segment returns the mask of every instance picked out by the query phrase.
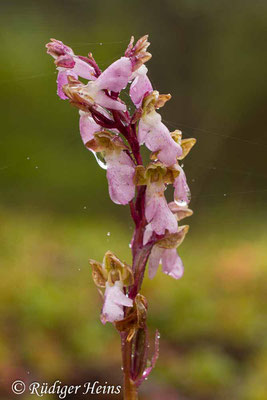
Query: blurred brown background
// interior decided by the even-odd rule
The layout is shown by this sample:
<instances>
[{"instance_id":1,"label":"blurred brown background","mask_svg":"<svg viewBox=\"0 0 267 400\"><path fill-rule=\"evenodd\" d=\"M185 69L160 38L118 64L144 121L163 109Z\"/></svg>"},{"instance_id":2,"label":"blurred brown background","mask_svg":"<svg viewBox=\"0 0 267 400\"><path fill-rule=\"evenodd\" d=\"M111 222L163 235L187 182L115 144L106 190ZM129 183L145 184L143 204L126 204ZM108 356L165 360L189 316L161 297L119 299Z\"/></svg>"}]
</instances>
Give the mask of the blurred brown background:
<instances>
[{"instance_id":1,"label":"blurred brown background","mask_svg":"<svg viewBox=\"0 0 267 400\"><path fill-rule=\"evenodd\" d=\"M267 1L227 0L106 1L96 2L85 0L52 1L0 0L1 89L0 204L0 400L19 398L11 392L11 383L16 379L54 383L58 379L67 384L77 384L97 380L115 385L121 382L119 338L111 325L102 326L99 320L100 300L91 280L87 259L91 257L100 261L108 248L130 262L129 243L133 228L129 216L128 208L112 204L108 196L105 174L82 144L79 136L77 111L56 96L55 68L44 47L52 36L71 46L77 54L85 55L91 50L102 69L121 56L131 36L150 35L152 58L148 65L150 78L155 88L163 93L171 93L173 97L163 110L164 123L171 129L180 128L186 137L197 137L198 143L185 161L185 169L192 192L191 208L196 212L190 220L190 233L179 251L185 263L185 275L179 282L159 273L153 281L146 279L143 291L149 302L151 340L157 327L161 333L160 359L149 380L143 386L140 399L219 400L266 400L267 393L266 283L267 279L266 230L267 174L266 98L267 94L266 65ZM35 398L26 394L21 399ZM55 396L43 397L54 400Z\"/></svg>"}]
</instances>

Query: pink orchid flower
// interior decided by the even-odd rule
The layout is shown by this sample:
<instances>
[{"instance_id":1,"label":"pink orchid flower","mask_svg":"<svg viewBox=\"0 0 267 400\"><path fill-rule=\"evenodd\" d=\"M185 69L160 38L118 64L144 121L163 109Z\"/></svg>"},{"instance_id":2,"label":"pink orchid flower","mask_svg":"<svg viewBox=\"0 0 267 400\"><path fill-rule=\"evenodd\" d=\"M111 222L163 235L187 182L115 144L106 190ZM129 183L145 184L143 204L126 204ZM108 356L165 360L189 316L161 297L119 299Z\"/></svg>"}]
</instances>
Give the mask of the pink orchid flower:
<instances>
[{"instance_id":1,"label":"pink orchid flower","mask_svg":"<svg viewBox=\"0 0 267 400\"><path fill-rule=\"evenodd\" d=\"M149 278L152 279L155 275L157 271L159 264L162 264L162 272L176 279L180 279L183 275L184 269L182 261L177 252L178 251L174 248L169 249L160 247L156 245L152 249L149 261L149 268L148 272L149 274Z\"/></svg>"},{"instance_id":2,"label":"pink orchid flower","mask_svg":"<svg viewBox=\"0 0 267 400\"><path fill-rule=\"evenodd\" d=\"M161 119L161 115L154 110L143 115L140 121L138 129L138 139L140 144L145 144L148 149L154 152L158 152L157 159L167 166L174 165L177 161L177 157L181 156L182 152L182 147L173 140L167 127L162 123Z\"/></svg>"},{"instance_id":3,"label":"pink orchid flower","mask_svg":"<svg viewBox=\"0 0 267 400\"><path fill-rule=\"evenodd\" d=\"M176 248L164 248L159 246L155 244L152 249L149 260L149 267L148 271L149 277L151 280L155 275L160 264L162 264L162 272L176 279L178 279L182 277L184 269L182 261L177 252ZM153 229L151 223L146 226L144 234L143 243L145 246L151 238L153 233Z\"/></svg>"}]
</instances>

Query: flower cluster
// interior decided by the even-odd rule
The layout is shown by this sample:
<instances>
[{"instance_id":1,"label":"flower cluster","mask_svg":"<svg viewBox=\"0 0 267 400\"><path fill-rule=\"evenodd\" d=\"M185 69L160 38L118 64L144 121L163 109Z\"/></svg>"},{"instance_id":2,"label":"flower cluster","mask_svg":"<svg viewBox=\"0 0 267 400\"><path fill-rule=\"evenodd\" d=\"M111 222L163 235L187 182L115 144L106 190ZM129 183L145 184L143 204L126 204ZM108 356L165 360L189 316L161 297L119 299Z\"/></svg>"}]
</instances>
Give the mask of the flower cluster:
<instances>
[{"instance_id":1,"label":"flower cluster","mask_svg":"<svg viewBox=\"0 0 267 400\"><path fill-rule=\"evenodd\" d=\"M127 265L109 251L105 255L102 264L90 259L94 281L103 297L101 321L113 323L121 334L125 374L128 378L127 386L134 384L136 388L149 373L154 365L158 354L158 336L156 337L155 354L147 368L147 336L146 319L147 305L146 300L140 293L146 265L149 259L148 273L150 278L154 277L160 264L164 273L178 280L183 274L183 263L177 252L177 247L182 243L188 230L188 225L180 225L180 221L193 213L188 207L190 200L190 192L181 162L196 142L193 138L183 139L181 131L170 132L158 111L172 97L154 90L147 74L148 70L145 64L152 56L147 50L149 45L148 37L144 36L135 43L132 38L123 56L102 72L91 54L86 57L75 55L71 48L54 39L46 45L47 51L54 59L58 71L57 84L57 93L61 99L66 100L79 109L81 138L86 148L94 154L100 166L106 169L110 199L115 203L124 205L129 204L132 218L135 224L135 231L131 242L132 266ZM149 151L149 162L144 164L140 150L143 144ZM167 202L165 192L168 186L173 187L173 201ZM129 94L129 105L125 104L120 95L125 89Z\"/></svg>"},{"instance_id":2,"label":"flower cluster","mask_svg":"<svg viewBox=\"0 0 267 400\"><path fill-rule=\"evenodd\" d=\"M84 145L99 159L104 159L102 165L107 171L110 198L115 203L124 205L130 203L137 227L142 225L142 245L151 244L149 264L149 277L153 278L159 265L162 264L163 272L177 279L183 275L183 264L176 250L181 243L188 230L188 226L179 226L177 222L193 213L188 207L190 193L183 168L179 163L188 153L195 143L195 139L182 139L182 133L178 130L171 132L163 122L158 110L170 99L171 95L162 95L155 91L147 75L148 70L145 64L152 56L147 51L149 44L145 35L135 45L132 37L124 56L110 65L105 71L101 72L91 53L86 57L75 55L72 49L54 38L47 45L47 52L54 57L58 72L57 85L57 93L62 100L67 99L80 110L80 132ZM130 299L125 297L126 290L122 279L111 280L110 275L103 266L103 274L106 278L104 307L101 320L113 322L123 319L123 306L132 306ZM131 114L120 97L121 92L129 85L129 96L136 109ZM143 165L139 149L143 143L150 152L151 161L147 166ZM174 202L167 203L164 193L168 185L174 185ZM140 193L143 193L143 216L140 198ZM136 195L135 207L133 201ZM99 264L92 264L93 268ZM80 78L85 79L85 84ZM141 187L146 189L141 191Z\"/></svg>"}]
</instances>

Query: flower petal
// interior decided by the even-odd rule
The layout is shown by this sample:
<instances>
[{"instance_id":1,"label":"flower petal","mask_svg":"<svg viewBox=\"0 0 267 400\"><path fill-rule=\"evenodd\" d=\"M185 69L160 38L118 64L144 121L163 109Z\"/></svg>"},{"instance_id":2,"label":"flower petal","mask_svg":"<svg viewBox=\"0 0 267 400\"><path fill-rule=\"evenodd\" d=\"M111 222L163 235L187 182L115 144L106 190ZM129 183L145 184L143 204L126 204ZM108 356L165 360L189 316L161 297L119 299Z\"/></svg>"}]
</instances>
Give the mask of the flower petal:
<instances>
[{"instance_id":1,"label":"flower petal","mask_svg":"<svg viewBox=\"0 0 267 400\"><path fill-rule=\"evenodd\" d=\"M174 182L174 189L175 187L174 194L174 200L184 205L188 204L190 201L190 190L187 183L186 176L181 166L178 166L180 173Z\"/></svg>"},{"instance_id":2,"label":"flower petal","mask_svg":"<svg viewBox=\"0 0 267 400\"><path fill-rule=\"evenodd\" d=\"M113 153L105 156L107 167L107 177L109 185L109 193L112 201L117 204L128 204L133 198L135 194L135 185L133 180L135 172L135 167L133 162L129 156L122 150L119 154Z\"/></svg>"},{"instance_id":3,"label":"flower petal","mask_svg":"<svg viewBox=\"0 0 267 400\"><path fill-rule=\"evenodd\" d=\"M129 307L133 307L133 300L127 297L123 292L123 286L120 281L116 281L112 287L107 281L102 312L101 319L102 323L119 321L124 318L123 306Z\"/></svg>"},{"instance_id":4,"label":"flower petal","mask_svg":"<svg viewBox=\"0 0 267 400\"><path fill-rule=\"evenodd\" d=\"M132 83L130 87L130 91L129 92L131 99L137 108L141 106L145 94L150 93L153 89L152 85L149 79L146 74L147 73L147 69L143 64L143 66L139 68L135 74L136 76Z\"/></svg>"},{"instance_id":5,"label":"flower petal","mask_svg":"<svg viewBox=\"0 0 267 400\"><path fill-rule=\"evenodd\" d=\"M106 89L118 93L127 86L129 80L132 74L132 65L131 60L127 57L122 57L110 65L99 77L96 81L99 89Z\"/></svg>"},{"instance_id":6,"label":"flower petal","mask_svg":"<svg viewBox=\"0 0 267 400\"><path fill-rule=\"evenodd\" d=\"M94 138L94 133L101 130L102 129L94 120L90 115L91 114L81 111L80 112L80 120L79 124L81 137L83 141L84 145L85 144Z\"/></svg>"},{"instance_id":7,"label":"flower petal","mask_svg":"<svg viewBox=\"0 0 267 400\"><path fill-rule=\"evenodd\" d=\"M79 77L71 70L64 70L60 69L58 73L57 80L57 93L59 97L63 100L69 99L68 98L63 91L63 89L62 89L64 85L68 84L68 75L72 76L76 79Z\"/></svg>"},{"instance_id":8,"label":"flower petal","mask_svg":"<svg viewBox=\"0 0 267 400\"><path fill-rule=\"evenodd\" d=\"M162 253L162 269L164 273L174 278L174 279L178 279L182 277L184 270L184 269L182 261L177 252L176 249L164 249Z\"/></svg>"},{"instance_id":9,"label":"flower petal","mask_svg":"<svg viewBox=\"0 0 267 400\"><path fill-rule=\"evenodd\" d=\"M172 138L170 133L168 129L161 121L161 116L155 111L153 111L141 118L139 125L138 136L140 144L145 143L146 147L150 150L154 152L158 152L157 157L161 162L167 166L171 166L177 162L177 158L182 154L182 149L180 145L175 142Z\"/></svg>"},{"instance_id":10,"label":"flower petal","mask_svg":"<svg viewBox=\"0 0 267 400\"><path fill-rule=\"evenodd\" d=\"M143 245L146 245L149 241L152 236L153 232L153 230L151 226L151 224L147 224L144 232L143 239Z\"/></svg>"},{"instance_id":11,"label":"flower petal","mask_svg":"<svg viewBox=\"0 0 267 400\"><path fill-rule=\"evenodd\" d=\"M164 194L164 189L165 189L164 185L159 186L158 184L151 183L147 188L146 194L145 215L147 220L151 225L151 229L159 235L165 234L165 229L172 233L176 232L178 226L177 221L174 215L169 208L166 200ZM163 191L162 190L158 191L157 187L162 188L162 186L164 187Z\"/></svg>"},{"instance_id":12,"label":"flower petal","mask_svg":"<svg viewBox=\"0 0 267 400\"><path fill-rule=\"evenodd\" d=\"M127 109L126 105L119 101L111 98L107 96L104 92L100 90L93 96L95 97L92 96L97 104L103 107L114 110L121 111L126 111ZM90 91L89 94L90 96Z\"/></svg>"},{"instance_id":13,"label":"flower petal","mask_svg":"<svg viewBox=\"0 0 267 400\"><path fill-rule=\"evenodd\" d=\"M151 252L149 260L149 267L148 272L150 280L151 279L153 279L156 273L161 260L162 254L164 251L165 250L161 248L155 245L154 245Z\"/></svg>"},{"instance_id":14,"label":"flower petal","mask_svg":"<svg viewBox=\"0 0 267 400\"><path fill-rule=\"evenodd\" d=\"M86 62L80 59L78 56L73 57L75 64L72 71L82 78L90 80L92 80L96 79L94 75L94 68Z\"/></svg>"}]
</instances>

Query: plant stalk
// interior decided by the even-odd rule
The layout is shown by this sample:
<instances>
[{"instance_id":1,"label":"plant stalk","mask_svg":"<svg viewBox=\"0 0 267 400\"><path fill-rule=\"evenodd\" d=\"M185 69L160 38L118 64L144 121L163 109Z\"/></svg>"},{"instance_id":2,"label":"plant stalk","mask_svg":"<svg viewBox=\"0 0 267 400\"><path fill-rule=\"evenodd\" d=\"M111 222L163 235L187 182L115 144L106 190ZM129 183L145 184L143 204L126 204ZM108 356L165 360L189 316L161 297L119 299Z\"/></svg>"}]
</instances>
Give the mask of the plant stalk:
<instances>
[{"instance_id":1,"label":"plant stalk","mask_svg":"<svg viewBox=\"0 0 267 400\"><path fill-rule=\"evenodd\" d=\"M131 341L127 341L127 332L122 332L121 335L122 358L123 369L124 379L124 395L123 399L126 400L138 400L138 396L137 387L134 381L132 380L131 375L132 353L132 339Z\"/></svg>"}]
</instances>

